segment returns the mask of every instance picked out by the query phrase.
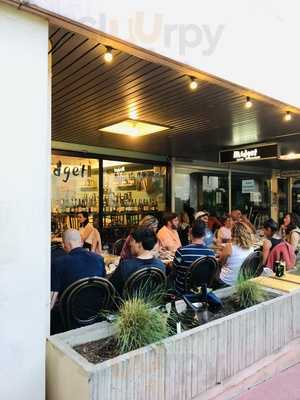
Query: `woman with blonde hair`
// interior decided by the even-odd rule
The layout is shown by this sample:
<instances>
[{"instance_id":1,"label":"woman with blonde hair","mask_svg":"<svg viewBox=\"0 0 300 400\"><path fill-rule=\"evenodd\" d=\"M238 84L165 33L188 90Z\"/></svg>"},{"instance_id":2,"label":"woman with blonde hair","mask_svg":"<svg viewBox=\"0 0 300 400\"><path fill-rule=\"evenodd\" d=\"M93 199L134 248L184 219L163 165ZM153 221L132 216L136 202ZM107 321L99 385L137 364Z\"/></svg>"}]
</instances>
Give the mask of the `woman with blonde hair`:
<instances>
[{"instance_id":1,"label":"woman with blonde hair","mask_svg":"<svg viewBox=\"0 0 300 400\"><path fill-rule=\"evenodd\" d=\"M253 237L250 231L248 226L241 222L237 222L232 229L232 242L225 245L220 254L220 260L222 267L220 274L220 282L230 286L233 286L236 282L238 278L241 266L246 258L254 251L253 244Z\"/></svg>"}]
</instances>

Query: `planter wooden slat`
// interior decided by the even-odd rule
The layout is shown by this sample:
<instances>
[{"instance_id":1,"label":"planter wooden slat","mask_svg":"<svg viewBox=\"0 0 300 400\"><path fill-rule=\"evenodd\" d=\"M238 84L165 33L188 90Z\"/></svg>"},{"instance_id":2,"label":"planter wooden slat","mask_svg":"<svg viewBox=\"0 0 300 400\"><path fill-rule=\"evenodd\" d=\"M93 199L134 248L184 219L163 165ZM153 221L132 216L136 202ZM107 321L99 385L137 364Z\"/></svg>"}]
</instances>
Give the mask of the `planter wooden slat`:
<instances>
[{"instance_id":1,"label":"planter wooden slat","mask_svg":"<svg viewBox=\"0 0 300 400\"><path fill-rule=\"evenodd\" d=\"M151 345L97 365L90 364L71 348L72 346L111 335L115 330L109 323L102 323L49 338L47 345L47 400L187 400L201 398L204 392L238 373L259 360L277 351L294 339L300 336L300 291L295 291L245 310L163 340L161 343Z\"/></svg>"}]
</instances>

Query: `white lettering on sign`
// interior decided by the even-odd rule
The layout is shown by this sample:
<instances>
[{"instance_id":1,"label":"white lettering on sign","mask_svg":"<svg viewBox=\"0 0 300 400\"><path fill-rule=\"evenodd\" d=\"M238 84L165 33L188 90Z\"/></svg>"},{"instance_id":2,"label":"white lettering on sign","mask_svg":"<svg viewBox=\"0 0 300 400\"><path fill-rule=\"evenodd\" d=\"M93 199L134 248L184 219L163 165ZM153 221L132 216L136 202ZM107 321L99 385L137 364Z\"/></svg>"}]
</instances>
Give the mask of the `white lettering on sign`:
<instances>
[{"instance_id":1,"label":"white lettering on sign","mask_svg":"<svg viewBox=\"0 0 300 400\"><path fill-rule=\"evenodd\" d=\"M242 193L251 193L258 192L258 186L257 182L253 179L250 179L246 180L242 180Z\"/></svg>"},{"instance_id":2,"label":"white lettering on sign","mask_svg":"<svg viewBox=\"0 0 300 400\"><path fill-rule=\"evenodd\" d=\"M125 172L125 168L123 165L122 167L116 168L114 168L114 173L116 173Z\"/></svg>"},{"instance_id":3,"label":"white lettering on sign","mask_svg":"<svg viewBox=\"0 0 300 400\"><path fill-rule=\"evenodd\" d=\"M260 157L258 154L258 149L256 148L250 150L244 149L246 150L235 150L233 153L233 159L236 161L242 161L247 160L260 159Z\"/></svg>"}]
</instances>

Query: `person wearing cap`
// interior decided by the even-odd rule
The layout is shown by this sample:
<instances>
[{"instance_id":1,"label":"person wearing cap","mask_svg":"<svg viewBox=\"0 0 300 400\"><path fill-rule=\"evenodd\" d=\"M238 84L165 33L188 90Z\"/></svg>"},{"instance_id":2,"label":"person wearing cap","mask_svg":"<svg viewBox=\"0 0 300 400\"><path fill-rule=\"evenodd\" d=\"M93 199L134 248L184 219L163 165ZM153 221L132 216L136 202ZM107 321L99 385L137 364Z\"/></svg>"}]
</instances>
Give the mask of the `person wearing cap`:
<instances>
[{"instance_id":1,"label":"person wearing cap","mask_svg":"<svg viewBox=\"0 0 300 400\"><path fill-rule=\"evenodd\" d=\"M213 232L208 228L209 214L207 211L203 210L199 211L195 214L195 220L199 220L198 219L204 222L206 227L205 230L205 235L203 239L203 242L206 247L212 247L214 238Z\"/></svg>"},{"instance_id":2,"label":"person wearing cap","mask_svg":"<svg viewBox=\"0 0 300 400\"><path fill-rule=\"evenodd\" d=\"M156 234L158 227L158 222L157 218L151 215L146 215L139 223L139 227L141 227L146 228L151 230ZM133 235L129 234L126 239L123 246L120 256L120 261L129 259L133 258L133 256L131 250L131 244L132 236ZM160 246L159 240L153 250L153 255L158 254Z\"/></svg>"}]
</instances>

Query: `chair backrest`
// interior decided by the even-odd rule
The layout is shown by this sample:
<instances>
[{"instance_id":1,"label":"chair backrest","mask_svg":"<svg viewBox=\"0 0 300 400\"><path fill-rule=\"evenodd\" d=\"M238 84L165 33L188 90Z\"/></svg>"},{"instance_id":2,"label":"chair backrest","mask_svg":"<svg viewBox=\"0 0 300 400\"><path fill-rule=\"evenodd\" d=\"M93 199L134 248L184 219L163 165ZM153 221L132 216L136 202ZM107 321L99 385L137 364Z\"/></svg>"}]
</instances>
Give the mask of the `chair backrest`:
<instances>
[{"instance_id":1,"label":"chair backrest","mask_svg":"<svg viewBox=\"0 0 300 400\"><path fill-rule=\"evenodd\" d=\"M113 255L115 255L120 256L122 249L124 245L126 239L122 238L117 240L116 240L114 244L113 243L112 251Z\"/></svg>"},{"instance_id":2,"label":"chair backrest","mask_svg":"<svg viewBox=\"0 0 300 400\"><path fill-rule=\"evenodd\" d=\"M115 295L115 290L112 284L107 279L99 277L89 277L78 280L65 289L60 299L60 307L61 317L64 325L64 329L68 330L92 324L101 320L100 311L108 310L113 303Z\"/></svg>"},{"instance_id":3,"label":"chair backrest","mask_svg":"<svg viewBox=\"0 0 300 400\"><path fill-rule=\"evenodd\" d=\"M251 278L259 276L262 272L263 270L263 255L261 251L254 251L254 252L247 256L245 260L243 262L240 269L239 276L239 277L246 278Z\"/></svg>"},{"instance_id":4,"label":"chair backrest","mask_svg":"<svg viewBox=\"0 0 300 400\"><path fill-rule=\"evenodd\" d=\"M123 291L123 297L127 298L135 296L149 297L150 296L157 291L165 289L166 285L166 276L164 272L158 268L150 265L137 271L130 276L125 283Z\"/></svg>"},{"instance_id":5,"label":"chair backrest","mask_svg":"<svg viewBox=\"0 0 300 400\"><path fill-rule=\"evenodd\" d=\"M190 268L189 273L186 275L185 286L186 293L193 289L203 286L211 287L211 286L216 275L218 270L218 265L217 261L214 257L210 256L205 256L199 258L193 262Z\"/></svg>"}]
</instances>

